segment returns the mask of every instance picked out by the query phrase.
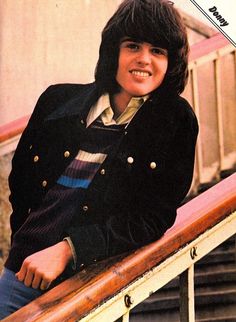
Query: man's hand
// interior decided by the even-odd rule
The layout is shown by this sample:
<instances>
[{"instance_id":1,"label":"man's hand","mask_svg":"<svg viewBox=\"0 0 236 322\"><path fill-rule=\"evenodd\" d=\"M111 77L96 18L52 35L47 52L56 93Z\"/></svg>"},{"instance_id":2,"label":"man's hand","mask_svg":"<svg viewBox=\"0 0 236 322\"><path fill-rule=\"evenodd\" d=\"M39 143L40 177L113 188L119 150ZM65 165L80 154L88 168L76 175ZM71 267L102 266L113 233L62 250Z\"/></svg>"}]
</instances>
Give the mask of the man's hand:
<instances>
[{"instance_id":1,"label":"man's hand","mask_svg":"<svg viewBox=\"0 0 236 322\"><path fill-rule=\"evenodd\" d=\"M19 272L15 274L19 281L22 281L28 287L39 288L42 290L46 290L49 286L64 270L66 266L71 259L72 255L70 247L67 241L63 241L41 251L35 253L27 257L24 261Z\"/></svg>"}]
</instances>

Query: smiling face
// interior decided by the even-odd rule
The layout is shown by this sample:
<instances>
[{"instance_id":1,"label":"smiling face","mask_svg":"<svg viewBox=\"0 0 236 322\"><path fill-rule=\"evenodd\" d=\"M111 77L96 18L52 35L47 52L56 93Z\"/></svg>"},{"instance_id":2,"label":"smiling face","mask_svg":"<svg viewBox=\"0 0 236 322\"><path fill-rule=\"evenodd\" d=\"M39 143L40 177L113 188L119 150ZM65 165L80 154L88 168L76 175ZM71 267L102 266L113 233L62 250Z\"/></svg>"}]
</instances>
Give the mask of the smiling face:
<instances>
[{"instance_id":1,"label":"smiling face","mask_svg":"<svg viewBox=\"0 0 236 322\"><path fill-rule=\"evenodd\" d=\"M168 55L167 50L145 42L141 42L126 38L121 42L116 79L122 90L118 94L128 101L134 96L143 96L150 93L160 86L165 76L168 65Z\"/></svg>"}]
</instances>

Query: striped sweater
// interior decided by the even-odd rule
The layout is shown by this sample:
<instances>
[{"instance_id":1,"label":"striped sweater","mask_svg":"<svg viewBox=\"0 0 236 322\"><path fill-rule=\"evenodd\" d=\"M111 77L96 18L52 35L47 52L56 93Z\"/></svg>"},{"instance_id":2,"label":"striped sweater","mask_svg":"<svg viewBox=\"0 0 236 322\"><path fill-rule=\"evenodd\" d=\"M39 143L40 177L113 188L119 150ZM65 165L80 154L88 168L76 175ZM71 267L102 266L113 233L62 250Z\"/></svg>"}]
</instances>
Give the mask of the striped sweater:
<instances>
[{"instance_id":1,"label":"striped sweater","mask_svg":"<svg viewBox=\"0 0 236 322\"><path fill-rule=\"evenodd\" d=\"M84 131L84 136L81 140L81 147L76 157L69 165L58 179L56 183L48 192L44 198L41 206L37 209L30 212L24 223L14 236L12 246L7 260L5 266L16 273L20 268L24 259L28 256L36 252L51 246L59 242L65 238L65 229L73 223L73 217L76 209L82 205L86 189L88 188L99 168L106 158L110 150L119 138L126 124L118 125L117 124L105 126L99 117Z\"/></svg>"}]
</instances>

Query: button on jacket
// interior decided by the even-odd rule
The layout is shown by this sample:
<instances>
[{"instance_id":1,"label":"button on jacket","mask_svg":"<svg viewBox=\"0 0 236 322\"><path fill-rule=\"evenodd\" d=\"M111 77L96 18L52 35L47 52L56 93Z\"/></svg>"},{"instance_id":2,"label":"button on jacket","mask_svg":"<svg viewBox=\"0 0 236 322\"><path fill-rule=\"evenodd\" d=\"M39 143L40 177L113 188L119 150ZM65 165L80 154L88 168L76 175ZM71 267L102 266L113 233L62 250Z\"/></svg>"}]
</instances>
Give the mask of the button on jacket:
<instances>
[{"instance_id":1,"label":"button on jacket","mask_svg":"<svg viewBox=\"0 0 236 322\"><path fill-rule=\"evenodd\" d=\"M77 210L75 206L73 221L64 234L70 238L76 252L78 270L82 264L86 265L105 258L140 247L157 239L175 222L176 210L188 191L192 178L195 146L198 129L196 118L189 104L182 98L177 95L169 97L160 92L150 97L141 107L125 130L119 141L109 154L87 190L83 206ZM80 138L86 127L85 121L91 106L97 101L98 97L95 83L85 85L65 84L50 86L41 96L17 147L13 160L9 183L11 192L10 199L13 210L11 217L12 238L29 215L29 209L36 209L40 204L42 199L77 154L80 147Z\"/></svg>"}]
</instances>

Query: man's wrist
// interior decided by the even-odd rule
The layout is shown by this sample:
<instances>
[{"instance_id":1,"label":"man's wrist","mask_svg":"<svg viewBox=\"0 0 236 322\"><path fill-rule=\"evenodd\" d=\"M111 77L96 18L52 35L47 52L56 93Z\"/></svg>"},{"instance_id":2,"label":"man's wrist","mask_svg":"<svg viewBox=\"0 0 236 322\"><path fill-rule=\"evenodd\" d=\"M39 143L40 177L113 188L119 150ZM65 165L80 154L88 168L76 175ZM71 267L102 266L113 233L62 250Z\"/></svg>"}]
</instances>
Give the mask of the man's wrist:
<instances>
[{"instance_id":1,"label":"man's wrist","mask_svg":"<svg viewBox=\"0 0 236 322\"><path fill-rule=\"evenodd\" d=\"M60 244L61 244L63 248L63 253L65 257L65 258L67 261L68 263L71 259L72 261L73 256L70 245L69 244L67 241L68 240L64 240L59 243Z\"/></svg>"},{"instance_id":2,"label":"man's wrist","mask_svg":"<svg viewBox=\"0 0 236 322\"><path fill-rule=\"evenodd\" d=\"M72 269L74 270L76 269L77 261L77 255L73 244L70 237L66 237L62 240L67 243L70 249L71 254L71 258L70 258L72 262Z\"/></svg>"}]
</instances>

